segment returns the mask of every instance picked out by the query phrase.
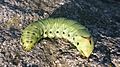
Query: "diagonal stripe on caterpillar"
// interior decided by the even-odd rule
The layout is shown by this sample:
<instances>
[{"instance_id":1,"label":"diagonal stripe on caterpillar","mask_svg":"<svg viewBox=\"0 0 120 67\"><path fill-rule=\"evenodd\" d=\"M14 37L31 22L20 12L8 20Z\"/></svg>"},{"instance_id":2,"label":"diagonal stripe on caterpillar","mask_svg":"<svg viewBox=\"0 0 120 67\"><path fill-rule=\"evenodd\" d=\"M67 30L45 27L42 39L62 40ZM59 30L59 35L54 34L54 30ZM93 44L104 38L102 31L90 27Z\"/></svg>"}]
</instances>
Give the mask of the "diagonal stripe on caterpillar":
<instances>
[{"instance_id":1,"label":"diagonal stripe on caterpillar","mask_svg":"<svg viewBox=\"0 0 120 67\"><path fill-rule=\"evenodd\" d=\"M79 50L80 54L86 57L89 57L92 52L94 48L94 45L93 40L90 34L87 29L88 28L86 28L82 25L75 21L66 19L67 18L49 18L47 19L46 19L34 22L27 26L22 32L21 39L21 43L23 47L24 50L29 51L33 48L36 43L42 38L47 38L45 37L54 38L63 38L68 40L69 41Z\"/></svg>"}]
</instances>

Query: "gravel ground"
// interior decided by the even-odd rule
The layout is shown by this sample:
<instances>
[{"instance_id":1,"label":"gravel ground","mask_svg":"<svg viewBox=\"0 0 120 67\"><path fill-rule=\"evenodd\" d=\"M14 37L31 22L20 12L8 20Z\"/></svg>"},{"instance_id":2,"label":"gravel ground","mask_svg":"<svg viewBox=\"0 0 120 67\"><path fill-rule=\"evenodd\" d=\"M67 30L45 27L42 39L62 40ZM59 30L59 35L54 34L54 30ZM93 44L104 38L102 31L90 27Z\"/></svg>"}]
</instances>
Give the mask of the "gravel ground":
<instances>
[{"instance_id":1,"label":"gravel ground","mask_svg":"<svg viewBox=\"0 0 120 67\"><path fill-rule=\"evenodd\" d=\"M0 0L0 67L120 67L120 1L118 0L34 0L36 1L28 0ZM63 17L71 19L79 22L88 28L94 38L95 43L95 47L93 52L91 56L87 59L80 56L79 53L72 44L63 39L42 39L31 52L25 52L22 48L20 44L20 42L21 30L27 26L30 23L39 19L49 18L47 17Z\"/></svg>"}]
</instances>

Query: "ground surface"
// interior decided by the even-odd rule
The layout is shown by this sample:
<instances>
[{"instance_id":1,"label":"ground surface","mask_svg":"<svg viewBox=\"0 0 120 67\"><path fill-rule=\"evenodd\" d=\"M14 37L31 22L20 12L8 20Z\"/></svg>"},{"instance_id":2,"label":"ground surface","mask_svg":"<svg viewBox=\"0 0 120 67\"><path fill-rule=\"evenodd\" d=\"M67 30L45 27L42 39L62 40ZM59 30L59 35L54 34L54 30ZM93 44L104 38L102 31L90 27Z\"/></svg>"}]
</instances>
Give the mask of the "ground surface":
<instances>
[{"instance_id":1,"label":"ground surface","mask_svg":"<svg viewBox=\"0 0 120 67\"><path fill-rule=\"evenodd\" d=\"M0 67L120 67L120 1L118 0L67 0L34 0L36 1L28 0L0 0ZM27 26L27 25L33 21L40 19L48 18L49 17L63 17L74 20L79 22L88 28L94 38L95 43L95 47L93 52L89 59L84 59L80 57L79 52L75 49L71 49L74 48L71 44L66 41L62 39L45 39L41 40L31 52L27 52L23 51L21 46L20 43L21 30Z\"/></svg>"}]
</instances>

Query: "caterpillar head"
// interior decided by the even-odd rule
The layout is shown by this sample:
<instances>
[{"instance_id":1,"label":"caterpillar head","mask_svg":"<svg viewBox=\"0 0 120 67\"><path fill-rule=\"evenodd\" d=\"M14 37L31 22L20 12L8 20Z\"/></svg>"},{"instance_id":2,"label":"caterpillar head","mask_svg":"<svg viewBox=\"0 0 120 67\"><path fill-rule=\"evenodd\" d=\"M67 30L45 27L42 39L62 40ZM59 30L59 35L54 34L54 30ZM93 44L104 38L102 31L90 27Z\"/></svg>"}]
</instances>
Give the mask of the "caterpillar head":
<instances>
[{"instance_id":1,"label":"caterpillar head","mask_svg":"<svg viewBox=\"0 0 120 67\"><path fill-rule=\"evenodd\" d=\"M25 51L29 51L34 47L37 42L38 41L36 37L30 33L28 35L27 31L24 30L24 32L21 37L21 42L20 42L22 46Z\"/></svg>"},{"instance_id":2,"label":"caterpillar head","mask_svg":"<svg viewBox=\"0 0 120 67\"><path fill-rule=\"evenodd\" d=\"M82 55L83 56L88 58L92 52L94 47L93 44L93 40L90 36L90 38L86 38L82 39L83 40L79 42L79 46L77 43L77 48L80 52Z\"/></svg>"},{"instance_id":3,"label":"caterpillar head","mask_svg":"<svg viewBox=\"0 0 120 67\"><path fill-rule=\"evenodd\" d=\"M36 42L35 42L31 40L32 41L26 40L22 40L25 38L21 38L21 42L22 48L26 51L30 51L34 46Z\"/></svg>"},{"instance_id":4,"label":"caterpillar head","mask_svg":"<svg viewBox=\"0 0 120 67\"><path fill-rule=\"evenodd\" d=\"M34 47L34 43L32 43L29 41L25 42L21 42L22 46L25 51L29 51Z\"/></svg>"},{"instance_id":5,"label":"caterpillar head","mask_svg":"<svg viewBox=\"0 0 120 67\"><path fill-rule=\"evenodd\" d=\"M21 40L20 38L21 42L20 42L22 46L25 51L30 51L35 45L39 40L40 38L41 33L40 32L41 29L38 28L40 27L38 23L39 22L36 22L32 23L29 25L23 30L22 31Z\"/></svg>"}]
</instances>

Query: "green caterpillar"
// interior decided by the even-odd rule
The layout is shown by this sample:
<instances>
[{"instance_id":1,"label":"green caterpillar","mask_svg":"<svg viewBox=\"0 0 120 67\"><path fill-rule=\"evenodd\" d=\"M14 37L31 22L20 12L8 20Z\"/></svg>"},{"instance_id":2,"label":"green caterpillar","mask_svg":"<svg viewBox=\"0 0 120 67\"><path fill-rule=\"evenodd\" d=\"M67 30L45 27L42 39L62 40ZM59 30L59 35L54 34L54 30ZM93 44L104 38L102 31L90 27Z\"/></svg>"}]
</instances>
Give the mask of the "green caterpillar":
<instances>
[{"instance_id":1,"label":"green caterpillar","mask_svg":"<svg viewBox=\"0 0 120 67\"><path fill-rule=\"evenodd\" d=\"M77 22L72 20L70 20L63 18L50 18L46 19L34 22L29 25L23 30L21 38L21 43L23 47L24 50L29 51L33 48L36 43L42 38L47 38L45 37L54 38L62 38L66 39L72 43L80 52L80 54L86 57L89 57L92 52L94 47L93 40L90 34L86 28Z\"/></svg>"}]
</instances>

